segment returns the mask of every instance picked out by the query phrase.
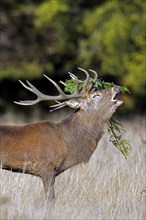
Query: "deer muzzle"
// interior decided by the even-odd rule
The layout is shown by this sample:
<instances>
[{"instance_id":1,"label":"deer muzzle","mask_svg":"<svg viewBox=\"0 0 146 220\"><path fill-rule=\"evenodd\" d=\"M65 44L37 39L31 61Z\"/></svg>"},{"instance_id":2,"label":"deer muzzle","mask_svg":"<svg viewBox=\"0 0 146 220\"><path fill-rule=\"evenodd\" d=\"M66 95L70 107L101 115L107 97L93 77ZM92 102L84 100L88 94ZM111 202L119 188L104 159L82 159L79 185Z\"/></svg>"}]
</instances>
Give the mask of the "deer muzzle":
<instances>
[{"instance_id":1,"label":"deer muzzle","mask_svg":"<svg viewBox=\"0 0 146 220\"><path fill-rule=\"evenodd\" d=\"M119 105L123 104L123 101L118 99L120 92L120 88L117 86L116 86L112 88L113 91L112 102L114 102L116 106L121 106Z\"/></svg>"}]
</instances>

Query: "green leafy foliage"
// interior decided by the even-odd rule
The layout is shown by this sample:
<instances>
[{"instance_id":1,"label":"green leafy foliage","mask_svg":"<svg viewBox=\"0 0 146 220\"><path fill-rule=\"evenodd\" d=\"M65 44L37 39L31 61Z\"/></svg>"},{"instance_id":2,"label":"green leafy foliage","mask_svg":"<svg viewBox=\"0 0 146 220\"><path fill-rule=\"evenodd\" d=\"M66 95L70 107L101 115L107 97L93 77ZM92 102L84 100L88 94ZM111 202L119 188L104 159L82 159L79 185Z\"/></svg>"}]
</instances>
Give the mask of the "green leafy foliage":
<instances>
[{"instance_id":1,"label":"green leafy foliage","mask_svg":"<svg viewBox=\"0 0 146 220\"><path fill-rule=\"evenodd\" d=\"M112 142L115 147L127 158L128 155L131 150L131 146L129 141L123 138L122 136L125 131L122 124L120 123L112 117L108 123L108 131L110 135L110 137L109 141ZM64 83L62 82L60 83L64 84L65 88L64 87L65 92L67 92L73 94L75 91L76 81L74 80L68 80ZM97 84L98 90L100 90L112 87L116 85L112 82L106 82L100 79L101 80L97 80ZM123 94L126 92L130 93L130 91L127 87L118 85L118 86ZM82 88L83 82L84 81L80 81L79 86L80 90ZM90 86L92 82L92 80L90 80L88 84L86 89L88 89Z\"/></svg>"},{"instance_id":2,"label":"green leafy foliage","mask_svg":"<svg viewBox=\"0 0 146 220\"><path fill-rule=\"evenodd\" d=\"M47 0L45 1L37 7L36 7L35 11L36 19L35 23L37 28L41 28L48 23L50 23L58 14L59 13L66 12L68 8L68 5L64 2L66 1L53 1Z\"/></svg>"},{"instance_id":3,"label":"green leafy foliage","mask_svg":"<svg viewBox=\"0 0 146 220\"><path fill-rule=\"evenodd\" d=\"M129 140L123 139L122 136L124 131L125 133L124 127L123 129L123 125L113 118L108 122L108 131L110 135L110 137L109 141L113 143L113 144L125 157L126 159L128 155L132 148L131 147Z\"/></svg>"},{"instance_id":4,"label":"green leafy foliage","mask_svg":"<svg viewBox=\"0 0 146 220\"><path fill-rule=\"evenodd\" d=\"M82 64L85 68L89 66L95 66L98 60L101 66L100 71L104 73L117 76L123 84L125 84L138 94L143 94L146 81L144 80L145 66L145 46L146 32L144 31L146 27L146 22L145 11L146 5L144 1L140 0L133 0L130 4L130 1L118 1L115 0L111 1L106 1L101 7L97 7L92 11L89 10L85 12L83 20L83 26L87 37L81 40L79 52L78 59Z\"/></svg>"},{"instance_id":5,"label":"green leafy foliage","mask_svg":"<svg viewBox=\"0 0 146 220\"><path fill-rule=\"evenodd\" d=\"M75 90L76 83L75 80L68 80L64 83L63 83L65 86L65 92L68 92L72 94ZM114 86L116 85L112 82L106 82L103 80L99 79L98 81L97 79L97 86L99 90L113 87ZM130 90L125 86L123 86L117 85L120 89L123 94L126 93L124 92L130 93ZM89 82L87 86L87 90L89 88L92 82L92 80L89 80ZM80 90L83 84L82 80L81 82L80 80L79 86Z\"/></svg>"}]
</instances>

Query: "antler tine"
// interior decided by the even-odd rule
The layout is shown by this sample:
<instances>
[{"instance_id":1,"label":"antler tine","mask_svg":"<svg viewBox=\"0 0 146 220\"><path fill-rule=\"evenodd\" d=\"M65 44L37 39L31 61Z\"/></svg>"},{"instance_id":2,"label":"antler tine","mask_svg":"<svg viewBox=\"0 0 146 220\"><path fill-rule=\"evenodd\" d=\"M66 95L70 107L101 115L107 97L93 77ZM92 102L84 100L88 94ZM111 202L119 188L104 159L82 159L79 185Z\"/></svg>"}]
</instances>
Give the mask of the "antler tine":
<instances>
[{"instance_id":1,"label":"antler tine","mask_svg":"<svg viewBox=\"0 0 146 220\"><path fill-rule=\"evenodd\" d=\"M93 73L94 73L94 79L92 79L92 83L90 89L89 89L90 91L95 84L96 89L97 87L98 89L98 85L97 82L98 76L97 72L91 69L88 70Z\"/></svg>"},{"instance_id":2,"label":"antler tine","mask_svg":"<svg viewBox=\"0 0 146 220\"><path fill-rule=\"evenodd\" d=\"M28 90L32 92L34 91L28 86L20 80L19 81L22 85L24 87ZM26 81L27 83L29 82L27 81Z\"/></svg>"},{"instance_id":3,"label":"antler tine","mask_svg":"<svg viewBox=\"0 0 146 220\"><path fill-rule=\"evenodd\" d=\"M32 91L35 95L37 95L40 100L48 97L48 96L42 93L34 86L28 81L26 81L29 86L30 89L28 90Z\"/></svg>"},{"instance_id":4,"label":"antler tine","mask_svg":"<svg viewBox=\"0 0 146 220\"><path fill-rule=\"evenodd\" d=\"M37 87L35 87L28 81L26 81L29 86L28 86L25 84L20 80L19 81L22 85L22 86L33 93L39 97L35 100L31 101L30 100L22 101L16 102L18 101L14 101L15 104L24 105L33 105L39 102L43 99L43 96L46 96L41 93L40 92L40 91L35 88Z\"/></svg>"},{"instance_id":5,"label":"antler tine","mask_svg":"<svg viewBox=\"0 0 146 220\"><path fill-rule=\"evenodd\" d=\"M56 102L58 103L50 106L52 108L61 106L65 104L64 102Z\"/></svg>"},{"instance_id":6,"label":"antler tine","mask_svg":"<svg viewBox=\"0 0 146 220\"><path fill-rule=\"evenodd\" d=\"M86 91L86 87L88 83L90 78L89 74L86 70L79 67L77 68L82 71L86 74L86 78L83 84L83 86L81 92L83 95Z\"/></svg>"},{"instance_id":7,"label":"antler tine","mask_svg":"<svg viewBox=\"0 0 146 220\"><path fill-rule=\"evenodd\" d=\"M41 101L37 99L33 101L29 100L23 101L20 100L19 102L15 101L14 102L15 104L27 106L30 105L38 104L37 103Z\"/></svg>"},{"instance_id":8,"label":"antler tine","mask_svg":"<svg viewBox=\"0 0 146 220\"><path fill-rule=\"evenodd\" d=\"M66 95L59 86L59 85L50 78L44 74L44 77L48 79L57 89L62 96L66 97Z\"/></svg>"},{"instance_id":9,"label":"antler tine","mask_svg":"<svg viewBox=\"0 0 146 220\"><path fill-rule=\"evenodd\" d=\"M68 72L71 78L76 81L76 88L74 94L79 94L79 80L78 79L73 73L69 72Z\"/></svg>"},{"instance_id":10,"label":"antler tine","mask_svg":"<svg viewBox=\"0 0 146 220\"><path fill-rule=\"evenodd\" d=\"M60 106L50 110L50 112L52 112L61 108L65 107L66 106L66 102L65 104L61 105ZM51 106L49 107L53 107L55 106Z\"/></svg>"},{"instance_id":11,"label":"antler tine","mask_svg":"<svg viewBox=\"0 0 146 220\"><path fill-rule=\"evenodd\" d=\"M95 84L96 80L97 82L98 76L97 72L91 69L88 70L93 73L94 73L95 76L94 77L93 81Z\"/></svg>"},{"instance_id":12,"label":"antler tine","mask_svg":"<svg viewBox=\"0 0 146 220\"><path fill-rule=\"evenodd\" d=\"M58 103L54 105L49 106L52 108L55 108L51 110L49 111L51 112L58 109L62 108L66 106L66 102L62 102L56 101Z\"/></svg>"}]
</instances>

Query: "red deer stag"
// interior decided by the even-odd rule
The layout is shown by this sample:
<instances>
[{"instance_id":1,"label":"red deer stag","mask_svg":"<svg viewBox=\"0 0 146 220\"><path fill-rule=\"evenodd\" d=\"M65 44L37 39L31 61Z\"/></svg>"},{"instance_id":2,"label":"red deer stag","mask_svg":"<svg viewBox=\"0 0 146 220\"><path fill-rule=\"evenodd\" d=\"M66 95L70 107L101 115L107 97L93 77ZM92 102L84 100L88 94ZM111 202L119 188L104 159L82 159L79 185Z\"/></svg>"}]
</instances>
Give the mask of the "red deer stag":
<instances>
[{"instance_id":1,"label":"red deer stag","mask_svg":"<svg viewBox=\"0 0 146 220\"><path fill-rule=\"evenodd\" d=\"M110 88L98 91L95 86L97 79L97 73L92 70L88 70L94 74L94 79L92 79L92 85L87 89L87 85L90 79L89 73L85 70L81 68L77 68L86 74L86 78L83 83L82 89L79 89L79 80L74 74L69 73L70 77L76 81L76 89L74 94L65 94L59 86L51 79L47 75L43 75L55 86L59 93L57 96L51 96L43 94L38 90L29 82L27 80L27 85L20 81L21 84L28 90L38 96L37 99L32 101L20 101L15 103L22 105L33 105L41 101L48 100L48 101L53 100L58 103L52 107L59 108L66 106L77 109L70 117L57 124L46 121L23 125L21 126L16 126L4 125L0 126L0 159L3 169L19 172L23 172L41 177L44 187L46 193L49 187L50 189L50 197L54 198L54 187L55 177L57 176L69 168L81 162L88 162L91 156L95 150L98 142L100 140L103 130L104 125L112 116L115 111L123 102L123 101L117 99L117 95L121 90L117 87Z\"/></svg>"}]
</instances>

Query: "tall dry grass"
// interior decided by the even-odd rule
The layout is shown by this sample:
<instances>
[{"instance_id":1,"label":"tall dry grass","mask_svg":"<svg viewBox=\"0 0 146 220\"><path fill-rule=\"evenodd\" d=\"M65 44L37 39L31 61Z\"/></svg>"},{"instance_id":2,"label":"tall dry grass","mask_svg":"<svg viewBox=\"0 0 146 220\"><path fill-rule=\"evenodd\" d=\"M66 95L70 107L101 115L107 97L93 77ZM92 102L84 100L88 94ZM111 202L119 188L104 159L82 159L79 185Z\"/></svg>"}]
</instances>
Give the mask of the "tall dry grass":
<instances>
[{"instance_id":1,"label":"tall dry grass","mask_svg":"<svg viewBox=\"0 0 146 220\"><path fill-rule=\"evenodd\" d=\"M1 184L1 199L0 204L1 210L1 219L51 219L115 219L120 220L125 219L134 220L146 219L146 148L145 144L146 136L145 117L134 117L129 120L121 120L126 130L125 138L129 139L131 141L132 151L126 161L122 155L109 141L108 133L105 134L99 143L96 150L88 164L80 164L68 170L56 178L55 189L56 195L56 199L54 204L46 200L43 193L43 186L40 178L25 174L13 173L9 171L1 170L0 174ZM13 123L20 120L14 120L9 116L7 115L7 119ZM3 117L3 122L6 120Z\"/></svg>"}]
</instances>

